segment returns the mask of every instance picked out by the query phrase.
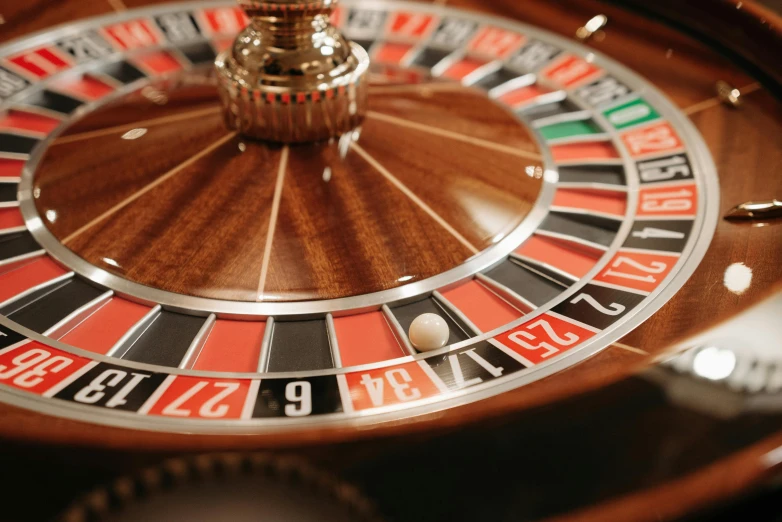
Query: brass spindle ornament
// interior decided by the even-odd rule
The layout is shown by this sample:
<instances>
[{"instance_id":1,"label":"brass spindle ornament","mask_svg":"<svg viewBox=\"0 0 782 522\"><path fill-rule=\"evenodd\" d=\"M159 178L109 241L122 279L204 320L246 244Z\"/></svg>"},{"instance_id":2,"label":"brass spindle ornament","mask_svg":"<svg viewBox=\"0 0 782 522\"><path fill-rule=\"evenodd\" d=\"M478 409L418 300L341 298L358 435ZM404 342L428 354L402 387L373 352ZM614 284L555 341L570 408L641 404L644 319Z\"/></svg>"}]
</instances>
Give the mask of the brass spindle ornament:
<instances>
[{"instance_id":1,"label":"brass spindle ornament","mask_svg":"<svg viewBox=\"0 0 782 522\"><path fill-rule=\"evenodd\" d=\"M238 0L251 22L237 37L231 47L218 56L215 63L220 93L227 125L248 137L272 142L297 143L327 140L348 132L359 126L366 112L368 55L360 46L347 40L329 21L338 0L297 1L285 0Z\"/></svg>"}]
</instances>

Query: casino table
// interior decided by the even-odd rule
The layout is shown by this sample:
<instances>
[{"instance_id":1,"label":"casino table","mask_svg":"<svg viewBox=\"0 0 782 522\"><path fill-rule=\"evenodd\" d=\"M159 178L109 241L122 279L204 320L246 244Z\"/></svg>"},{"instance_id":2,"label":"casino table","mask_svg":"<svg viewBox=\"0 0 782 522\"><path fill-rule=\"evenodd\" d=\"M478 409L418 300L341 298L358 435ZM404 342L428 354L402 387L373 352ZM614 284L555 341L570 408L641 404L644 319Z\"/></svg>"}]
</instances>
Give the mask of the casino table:
<instances>
[{"instance_id":1,"label":"casino table","mask_svg":"<svg viewBox=\"0 0 782 522\"><path fill-rule=\"evenodd\" d=\"M541 521L781 520L782 420L782 5L772 0L658 0L216 0L177 2L146 0L0 0L0 461L3 472L0 521L174 520Z\"/></svg>"}]
</instances>

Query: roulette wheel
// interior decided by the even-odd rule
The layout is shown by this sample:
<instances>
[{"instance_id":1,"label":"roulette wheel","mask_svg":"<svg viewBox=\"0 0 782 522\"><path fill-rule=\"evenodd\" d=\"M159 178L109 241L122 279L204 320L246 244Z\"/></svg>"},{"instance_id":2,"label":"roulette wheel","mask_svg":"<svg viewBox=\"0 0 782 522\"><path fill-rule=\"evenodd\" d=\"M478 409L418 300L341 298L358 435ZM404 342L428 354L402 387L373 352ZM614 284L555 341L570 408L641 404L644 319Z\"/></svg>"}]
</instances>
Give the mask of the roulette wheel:
<instances>
[{"instance_id":1,"label":"roulette wheel","mask_svg":"<svg viewBox=\"0 0 782 522\"><path fill-rule=\"evenodd\" d=\"M760 508L771 517L782 462L782 269L782 151L779 42L782 20L773 5L725 0L640 2L554 1L251 0L161 3L142 0L68 1L1 6L0 89L0 432L6 477L4 520L104 517L110 504L136 504L126 485L157 492L165 477L185 477L156 508L161 516L193 519L196 499L215 505L245 505L231 492L272 490L283 468L276 456L291 453L329 471L329 478L289 482L279 497L296 498L308 487L335 493L345 480L364 493L325 495L310 513L316 519L339 504L362 520L675 520L686 516L719 517ZM188 489L192 476L160 469L245 468L247 473ZM98 493L68 512L64 508L94 486ZM251 514L273 519L262 501ZM193 452L230 451L192 461ZM148 506L133 516L150 520Z\"/></svg>"}]
</instances>

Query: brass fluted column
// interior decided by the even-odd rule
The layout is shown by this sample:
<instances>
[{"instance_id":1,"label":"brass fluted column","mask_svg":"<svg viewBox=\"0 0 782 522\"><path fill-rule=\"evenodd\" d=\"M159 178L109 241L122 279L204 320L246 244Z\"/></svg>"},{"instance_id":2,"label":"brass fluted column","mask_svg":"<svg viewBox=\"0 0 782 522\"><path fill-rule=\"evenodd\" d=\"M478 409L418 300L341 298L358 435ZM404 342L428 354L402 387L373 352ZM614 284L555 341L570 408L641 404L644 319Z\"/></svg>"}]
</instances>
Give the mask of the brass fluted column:
<instances>
[{"instance_id":1,"label":"brass fluted column","mask_svg":"<svg viewBox=\"0 0 782 522\"><path fill-rule=\"evenodd\" d=\"M293 143L327 140L352 130L360 124L366 111L368 55L360 46L347 40L329 21L338 0L295 1L291 0L239 0L240 5L250 17L250 24L237 37L232 46L217 57L215 66L227 125L248 137L274 142Z\"/></svg>"}]
</instances>

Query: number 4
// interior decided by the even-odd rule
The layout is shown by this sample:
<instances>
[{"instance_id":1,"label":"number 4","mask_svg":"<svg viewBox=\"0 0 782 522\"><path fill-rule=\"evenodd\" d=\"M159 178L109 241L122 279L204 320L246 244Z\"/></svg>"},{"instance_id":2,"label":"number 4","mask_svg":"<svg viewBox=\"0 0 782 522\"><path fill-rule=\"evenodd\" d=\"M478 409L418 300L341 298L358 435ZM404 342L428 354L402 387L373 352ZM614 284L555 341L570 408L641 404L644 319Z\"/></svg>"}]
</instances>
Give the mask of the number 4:
<instances>
[{"instance_id":1,"label":"number 4","mask_svg":"<svg viewBox=\"0 0 782 522\"><path fill-rule=\"evenodd\" d=\"M684 233L662 229L646 227L641 231L634 231L631 236L643 239L682 239L686 236Z\"/></svg>"},{"instance_id":2,"label":"number 4","mask_svg":"<svg viewBox=\"0 0 782 522\"><path fill-rule=\"evenodd\" d=\"M421 393L419 389L411 386L409 383L413 380L408 371L401 368L386 371L384 376L390 385L397 399L401 402L406 402L421 398ZM384 402L384 378L372 378L370 374L364 374L360 382L365 388L374 406L381 406Z\"/></svg>"}]
</instances>

